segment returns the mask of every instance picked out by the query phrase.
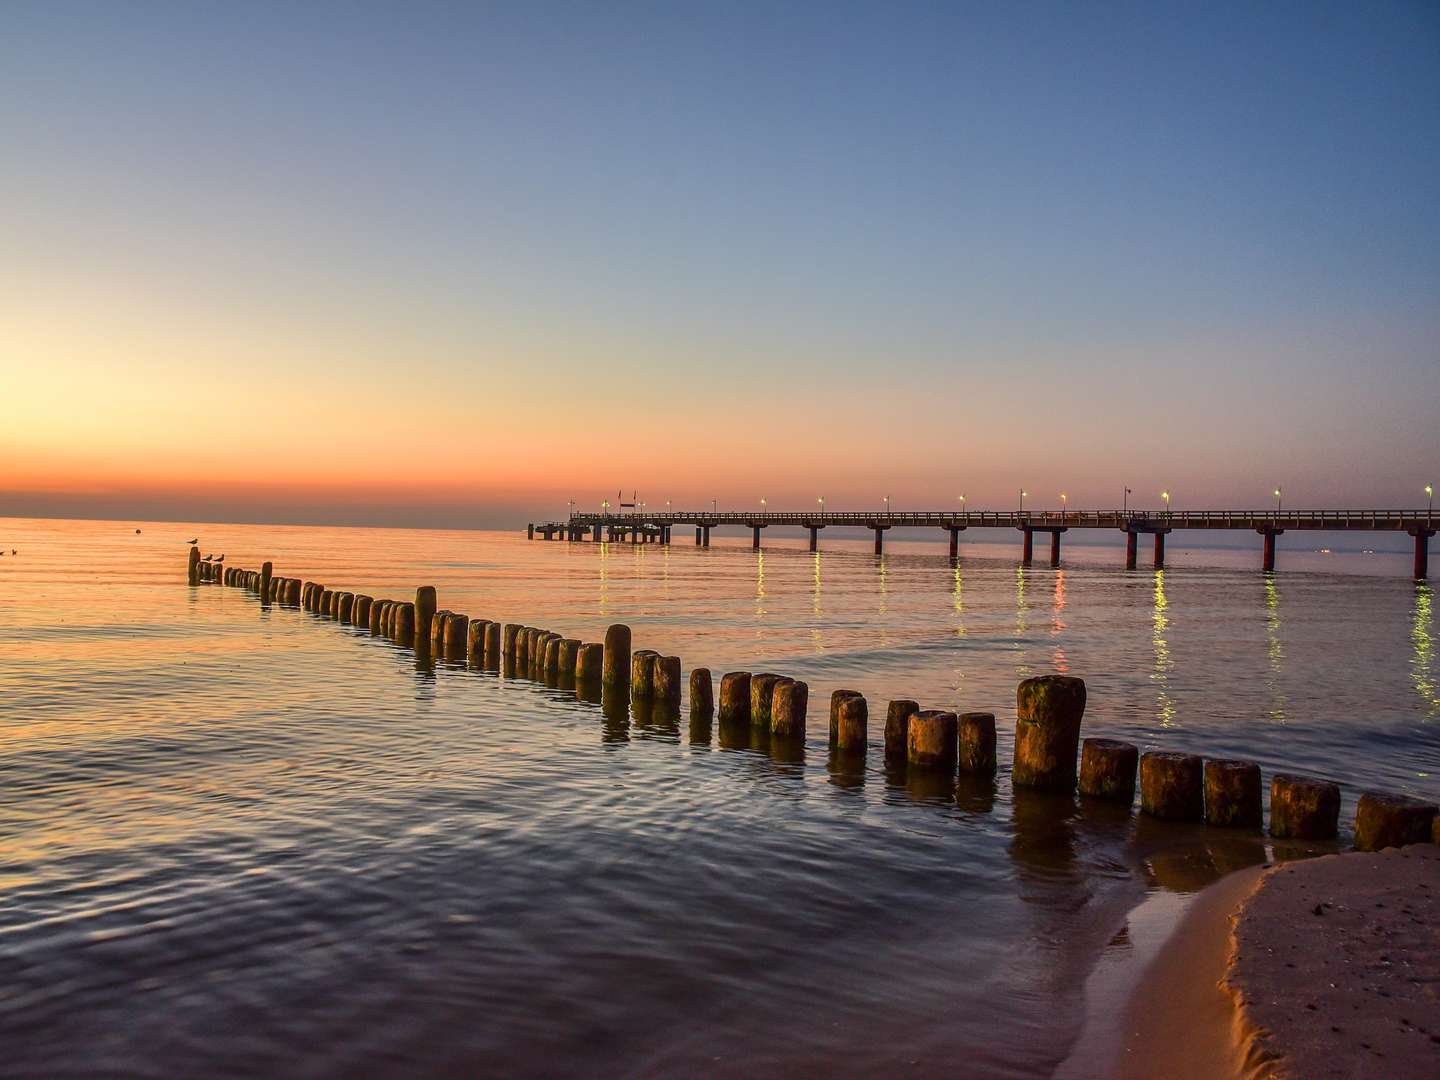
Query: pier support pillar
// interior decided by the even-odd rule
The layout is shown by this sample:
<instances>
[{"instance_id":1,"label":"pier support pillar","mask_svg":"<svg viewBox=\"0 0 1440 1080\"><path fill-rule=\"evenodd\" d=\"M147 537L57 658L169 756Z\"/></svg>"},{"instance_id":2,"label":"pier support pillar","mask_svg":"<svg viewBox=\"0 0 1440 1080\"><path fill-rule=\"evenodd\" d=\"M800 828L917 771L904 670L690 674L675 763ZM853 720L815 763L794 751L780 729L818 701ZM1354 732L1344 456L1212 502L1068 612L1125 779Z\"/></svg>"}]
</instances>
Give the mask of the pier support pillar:
<instances>
[{"instance_id":1,"label":"pier support pillar","mask_svg":"<svg viewBox=\"0 0 1440 1080\"><path fill-rule=\"evenodd\" d=\"M1159 570L1164 569L1165 546L1165 533L1157 531L1154 535L1154 558L1153 563L1154 569Z\"/></svg>"},{"instance_id":2,"label":"pier support pillar","mask_svg":"<svg viewBox=\"0 0 1440 1080\"><path fill-rule=\"evenodd\" d=\"M1027 567L1031 567L1033 556L1033 531L1027 528L1022 530L1023 535L1022 558L1022 566Z\"/></svg>"},{"instance_id":3,"label":"pier support pillar","mask_svg":"<svg viewBox=\"0 0 1440 1080\"><path fill-rule=\"evenodd\" d=\"M1131 530L1126 530L1126 559L1125 568L1128 570L1135 570L1137 565L1138 534Z\"/></svg>"},{"instance_id":4,"label":"pier support pillar","mask_svg":"<svg viewBox=\"0 0 1440 1080\"><path fill-rule=\"evenodd\" d=\"M706 548L710 547L710 534L711 526L703 526L703 541L702 546Z\"/></svg>"},{"instance_id":5,"label":"pier support pillar","mask_svg":"<svg viewBox=\"0 0 1440 1080\"><path fill-rule=\"evenodd\" d=\"M883 533L890 526L872 526L875 535L874 542L874 554L878 556L883 554Z\"/></svg>"},{"instance_id":6,"label":"pier support pillar","mask_svg":"<svg viewBox=\"0 0 1440 1080\"><path fill-rule=\"evenodd\" d=\"M1057 568L1060 562L1060 550L1061 542L1059 529L1051 531L1050 546L1050 567Z\"/></svg>"},{"instance_id":7,"label":"pier support pillar","mask_svg":"<svg viewBox=\"0 0 1440 1080\"><path fill-rule=\"evenodd\" d=\"M1284 529L1262 528L1257 530L1264 538L1262 570L1267 573L1273 572L1275 568L1275 538L1283 533Z\"/></svg>"},{"instance_id":8,"label":"pier support pillar","mask_svg":"<svg viewBox=\"0 0 1440 1080\"><path fill-rule=\"evenodd\" d=\"M702 542L702 533L703 531L701 527L697 526L695 532L695 542L696 546L701 546Z\"/></svg>"},{"instance_id":9,"label":"pier support pillar","mask_svg":"<svg viewBox=\"0 0 1440 1080\"><path fill-rule=\"evenodd\" d=\"M527 539L532 540L534 539L535 528L533 523L527 523Z\"/></svg>"},{"instance_id":10,"label":"pier support pillar","mask_svg":"<svg viewBox=\"0 0 1440 1080\"><path fill-rule=\"evenodd\" d=\"M956 527L951 527L948 529L949 537L949 558L953 561L958 559L958 546L960 529Z\"/></svg>"},{"instance_id":11,"label":"pier support pillar","mask_svg":"<svg viewBox=\"0 0 1440 1080\"><path fill-rule=\"evenodd\" d=\"M761 544L760 540L761 536L761 530L764 526L754 525L752 528L752 550L760 550Z\"/></svg>"},{"instance_id":12,"label":"pier support pillar","mask_svg":"<svg viewBox=\"0 0 1440 1080\"><path fill-rule=\"evenodd\" d=\"M818 551L818 527L812 525L809 529L809 551L813 553Z\"/></svg>"},{"instance_id":13,"label":"pier support pillar","mask_svg":"<svg viewBox=\"0 0 1440 1080\"><path fill-rule=\"evenodd\" d=\"M1435 535L1435 530L1427 528L1418 528L1410 531L1414 541L1414 556L1413 569L1414 577L1418 580L1424 580L1428 575L1428 539Z\"/></svg>"}]
</instances>

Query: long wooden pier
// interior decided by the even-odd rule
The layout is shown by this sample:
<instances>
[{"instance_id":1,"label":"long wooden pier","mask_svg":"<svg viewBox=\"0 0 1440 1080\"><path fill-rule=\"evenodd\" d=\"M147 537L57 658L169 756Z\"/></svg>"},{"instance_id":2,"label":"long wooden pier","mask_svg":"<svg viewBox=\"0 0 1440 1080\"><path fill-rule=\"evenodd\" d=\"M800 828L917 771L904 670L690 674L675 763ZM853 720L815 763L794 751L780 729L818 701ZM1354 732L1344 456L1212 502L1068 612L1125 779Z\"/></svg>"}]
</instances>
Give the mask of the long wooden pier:
<instances>
[{"instance_id":1,"label":"long wooden pier","mask_svg":"<svg viewBox=\"0 0 1440 1080\"><path fill-rule=\"evenodd\" d=\"M882 554L884 533L893 528L940 528L949 534L950 558L958 557L959 533L972 528L1016 530L1022 534L1022 565L1032 565L1034 534L1046 534L1050 542L1050 566L1059 565L1062 534L1071 529L1112 529L1126 534L1126 568L1136 568L1139 536L1152 537L1154 568L1164 568L1166 535L1175 530L1254 531L1263 539L1262 570L1274 571L1276 538L1288 531L1405 532L1414 539L1414 577L1424 579L1428 572L1428 540L1437 533L1437 519L1432 509L1408 510L1237 510L1131 511L1127 510L858 512L854 511L649 511L589 513L574 512L565 520L529 525L527 535L548 540L583 540L670 544L674 526L695 527L695 545L709 547L711 530L722 527L750 528L753 548L760 549L762 530L773 525L808 529L810 550L817 551L819 530L829 527L868 529L874 533L874 553Z\"/></svg>"}]
</instances>

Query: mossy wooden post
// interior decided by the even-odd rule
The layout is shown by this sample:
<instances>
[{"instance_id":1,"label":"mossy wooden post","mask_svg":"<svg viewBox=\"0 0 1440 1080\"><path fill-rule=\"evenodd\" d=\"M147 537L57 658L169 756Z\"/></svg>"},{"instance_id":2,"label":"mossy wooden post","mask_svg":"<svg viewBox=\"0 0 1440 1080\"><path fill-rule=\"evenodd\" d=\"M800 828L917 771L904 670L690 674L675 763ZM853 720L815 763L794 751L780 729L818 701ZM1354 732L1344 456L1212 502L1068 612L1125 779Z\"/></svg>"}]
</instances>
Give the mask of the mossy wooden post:
<instances>
[{"instance_id":1,"label":"mossy wooden post","mask_svg":"<svg viewBox=\"0 0 1440 1080\"><path fill-rule=\"evenodd\" d=\"M201 563L201 558L198 546L192 545L189 552L187 570L187 580L190 585L197 585L199 582L199 567Z\"/></svg>"},{"instance_id":2,"label":"mossy wooden post","mask_svg":"<svg viewBox=\"0 0 1440 1080\"><path fill-rule=\"evenodd\" d=\"M907 730L907 761L910 766L954 770L957 758L958 719L955 713L939 710L921 710L910 715Z\"/></svg>"},{"instance_id":3,"label":"mossy wooden post","mask_svg":"<svg viewBox=\"0 0 1440 1080\"><path fill-rule=\"evenodd\" d=\"M270 598L270 586L273 575L273 564L269 561L265 561L262 565L260 573L260 595L267 603Z\"/></svg>"},{"instance_id":4,"label":"mossy wooden post","mask_svg":"<svg viewBox=\"0 0 1440 1080\"><path fill-rule=\"evenodd\" d=\"M1437 812L1436 804L1400 795L1366 792L1361 795L1357 805L1355 824L1355 849L1362 851L1377 851L1387 848L1427 842L1431 839Z\"/></svg>"},{"instance_id":5,"label":"mossy wooden post","mask_svg":"<svg viewBox=\"0 0 1440 1080\"><path fill-rule=\"evenodd\" d=\"M632 635L629 627L623 624L613 624L607 629L604 641L602 687L603 694L613 702L628 701L630 688Z\"/></svg>"},{"instance_id":6,"label":"mossy wooden post","mask_svg":"<svg viewBox=\"0 0 1440 1080\"><path fill-rule=\"evenodd\" d=\"M700 667L691 670L689 682L690 719L693 723L701 719L708 726L712 719L714 711L714 699L711 669Z\"/></svg>"},{"instance_id":7,"label":"mossy wooden post","mask_svg":"<svg viewBox=\"0 0 1440 1080\"><path fill-rule=\"evenodd\" d=\"M469 620L467 615L460 613L450 613L446 620L444 634L444 655L447 660L454 662L462 662L467 659Z\"/></svg>"},{"instance_id":8,"label":"mossy wooden post","mask_svg":"<svg viewBox=\"0 0 1440 1080\"><path fill-rule=\"evenodd\" d=\"M1134 798L1139 754L1137 746L1122 741L1103 738L1087 738L1083 740L1079 784L1080 793L1088 797L1132 803Z\"/></svg>"},{"instance_id":9,"label":"mossy wooden post","mask_svg":"<svg viewBox=\"0 0 1440 1080\"><path fill-rule=\"evenodd\" d=\"M577 653L575 674L577 694L588 695L601 688L604 666L604 646L599 643L582 643Z\"/></svg>"},{"instance_id":10,"label":"mossy wooden post","mask_svg":"<svg viewBox=\"0 0 1440 1080\"><path fill-rule=\"evenodd\" d=\"M864 755L868 745L868 704L865 698L857 692L847 691L838 703L838 710L832 694L832 708L837 714L835 718L835 732L831 742L834 749L845 755Z\"/></svg>"},{"instance_id":11,"label":"mossy wooden post","mask_svg":"<svg viewBox=\"0 0 1440 1080\"><path fill-rule=\"evenodd\" d=\"M1086 688L1082 679L1069 676L1051 675L1023 680L1017 690L1017 718L1012 783L1019 786L1058 791L1073 791L1076 786L1080 729L1086 702Z\"/></svg>"},{"instance_id":12,"label":"mossy wooden post","mask_svg":"<svg viewBox=\"0 0 1440 1080\"><path fill-rule=\"evenodd\" d=\"M419 586L416 591L414 604L415 634L417 642L427 642L431 639L433 617L436 611L436 591L435 586Z\"/></svg>"},{"instance_id":13,"label":"mossy wooden post","mask_svg":"<svg viewBox=\"0 0 1440 1080\"><path fill-rule=\"evenodd\" d=\"M755 673L750 678L750 694L749 718L752 726L767 728L771 727L771 713L774 688L781 676L771 673Z\"/></svg>"},{"instance_id":14,"label":"mossy wooden post","mask_svg":"<svg viewBox=\"0 0 1440 1080\"><path fill-rule=\"evenodd\" d=\"M863 696L857 691L849 689L837 689L832 692L829 715L829 744L832 748L838 746L838 730L841 704L847 698Z\"/></svg>"},{"instance_id":15,"label":"mossy wooden post","mask_svg":"<svg viewBox=\"0 0 1440 1080\"><path fill-rule=\"evenodd\" d=\"M906 763L908 756L908 727L910 717L920 710L918 702L908 699L899 699L888 702L884 738L885 743L884 750L886 759L893 764Z\"/></svg>"},{"instance_id":16,"label":"mossy wooden post","mask_svg":"<svg viewBox=\"0 0 1440 1080\"><path fill-rule=\"evenodd\" d=\"M957 761L959 772L986 775L993 775L997 769L996 746L996 725L994 713L973 711L961 714L957 718L957 730L958 736Z\"/></svg>"},{"instance_id":17,"label":"mossy wooden post","mask_svg":"<svg viewBox=\"0 0 1440 1080\"><path fill-rule=\"evenodd\" d=\"M632 665L630 695L632 701L651 701L654 696L654 667L659 654L652 650L637 650L632 655Z\"/></svg>"},{"instance_id":18,"label":"mossy wooden post","mask_svg":"<svg viewBox=\"0 0 1440 1080\"><path fill-rule=\"evenodd\" d=\"M504 628L502 624L493 621L486 624L485 633L485 650L484 665L486 670L494 671L499 669L501 661Z\"/></svg>"},{"instance_id":19,"label":"mossy wooden post","mask_svg":"<svg viewBox=\"0 0 1440 1080\"><path fill-rule=\"evenodd\" d=\"M750 722L751 689L752 677L749 672L730 672L721 677L718 718L722 725Z\"/></svg>"},{"instance_id":20,"label":"mossy wooden post","mask_svg":"<svg viewBox=\"0 0 1440 1080\"><path fill-rule=\"evenodd\" d=\"M483 667L485 650L485 637L488 621L476 618L470 621L467 633L466 654L468 666L472 669L479 669Z\"/></svg>"},{"instance_id":21,"label":"mossy wooden post","mask_svg":"<svg viewBox=\"0 0 1440 1080\"><path fill-rule=\"evenodd\" d=\"M1153 751L1140 756L1141 809L1145 814L1165 820L1199 822L1204 818L1204 787L1202 759L1198 756L1179 752Z\"/></svg>"},{"instance_id":22,"label":"mossy wooden post","mask_svg":"<svg viewBox=\"0 0 1440 1080\"><path fill-rule=\"evenodd\" d=\"M415 607L413 603L405 602L395 606L395 639L401 646L409 646L416 640Z\"/></svg>"},{"instance_id":23,"label":"mossy wooden post","mask_svg":"<svg viewBox=\"0 0 1440 1080\"><path fill-rule=\"evenodd\" d=\"M1288 774L1277 774L1272 777L1270 808L1270 836L1309 840L1327 840L1337 837L1340 802L1339 786L1332 782L1310 777Z\"/></svg>"},{"instance_id":24,"label":"mossy wooden post","mask_svg":"<svg viewBox=\"0 0 1440 1080\"><path fill-rule=\"evenodd\" d=\"M808 708L808 684L803 681L780 677L773 685L770 709L770 732L777 739L801 740L805 737ZM753 720L753 696L752 692L752 724Z\"/></svg>"},{"instance_id":25,"label":"mossy wooden post","mask_svg":"<svg viewBox=\"0 0 1440 1080\"><path fill-rule=\"evenodd\" d=\"M1211 759L1204 762L1204 819L1208 826L1259 829L1263 823L1261 770L1258 764L1245 761L1221 759Z\"/></svg>"},{"instance_id":26,"label":"mossy wooden post","mask_svg":"<svg viewBox=\"0 0 1440 1080\"><path fill-rule=\"evenodd\" d=\"M678 716L682 698L682 666L679 656L657 656L653 662L652 675L654 702L668 712Z\"/></svg>"}]
</instances>

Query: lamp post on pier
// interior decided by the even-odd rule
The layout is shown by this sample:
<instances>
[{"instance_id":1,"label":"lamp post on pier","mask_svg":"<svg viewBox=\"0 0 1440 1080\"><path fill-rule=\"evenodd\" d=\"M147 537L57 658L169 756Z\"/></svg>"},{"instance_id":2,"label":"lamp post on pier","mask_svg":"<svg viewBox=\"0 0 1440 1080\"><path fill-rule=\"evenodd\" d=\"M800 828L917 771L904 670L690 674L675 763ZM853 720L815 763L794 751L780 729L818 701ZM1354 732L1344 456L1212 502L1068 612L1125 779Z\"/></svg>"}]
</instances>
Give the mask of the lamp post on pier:
<instances>
[{"instance_id":1,"label":"lamp post on pier","mask_svg":"<svg viewBox=\"0 0 1440 1080\"><path fill-rule=\"evenodd\" d=\"M1279 517L1283 509L1282 488L1278 486L1273 490L1273 495L1276 500L1276 516Z\"/></svg>"}]
</instances>

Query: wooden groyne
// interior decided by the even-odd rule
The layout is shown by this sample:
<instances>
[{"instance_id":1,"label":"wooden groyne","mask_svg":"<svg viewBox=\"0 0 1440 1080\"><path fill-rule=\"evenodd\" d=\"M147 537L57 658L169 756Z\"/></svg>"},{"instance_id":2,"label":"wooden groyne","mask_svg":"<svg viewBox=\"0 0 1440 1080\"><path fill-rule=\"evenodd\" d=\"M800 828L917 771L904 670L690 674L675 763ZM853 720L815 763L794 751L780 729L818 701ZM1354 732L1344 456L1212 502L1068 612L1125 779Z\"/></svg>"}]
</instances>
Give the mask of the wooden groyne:
<instances>
[{"instance_id":1,"label":"wooden groyne","mask_svg":"<svg viewBox=\"0 0 1440 1080\"><path fill-rule=\"evenodd\" d=\"M498 622L438 608L434 586L420 586L412 601L376 598L274 573L269 561L259 571L225 566L191 547L186 572L189 584L215 583L249 590L265 605L279 605L356 627L432 658L574 692L579 700L600 704L608 722L679 723L685 679L681 658L648 649L634 650L632 630L625 623L609 626L603 643L584 641L541 628ZM1134 743L1081 735L1088 694L1083 679L1049 674L1022 681L1017 688L1016 721L1010 776L1012 787L1063 793L1132 806L1138 789L1142 815L1224 829L1257 831L1263 828L1262 773L1258 763L1165 750L1141 753ZM781 752L804 753L810 688L806 682L774 673L728 672L721 676L717 703L710 668L696 667L688 675L690 741L710 743L712 722L718 719L722 746L744 746L758 732ZM993 779L998 770L995 713L926 709L913 699L888 701L882 740L886 768L913 771L931 788L967 776ZM1340 786L1326 779L1277 772L1270 780L1270 836L1330 842L1339 835ZM1354 846L1365 851L1440 839L1440 809L1432 802L1368 790L1359 795L1354 824ZM862 768L869 751L869 705L861 691L840 688L830 697L829 750L851 769Z\"/></svg>"}]
</instances>

